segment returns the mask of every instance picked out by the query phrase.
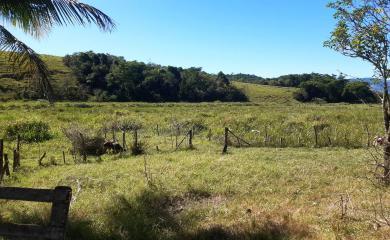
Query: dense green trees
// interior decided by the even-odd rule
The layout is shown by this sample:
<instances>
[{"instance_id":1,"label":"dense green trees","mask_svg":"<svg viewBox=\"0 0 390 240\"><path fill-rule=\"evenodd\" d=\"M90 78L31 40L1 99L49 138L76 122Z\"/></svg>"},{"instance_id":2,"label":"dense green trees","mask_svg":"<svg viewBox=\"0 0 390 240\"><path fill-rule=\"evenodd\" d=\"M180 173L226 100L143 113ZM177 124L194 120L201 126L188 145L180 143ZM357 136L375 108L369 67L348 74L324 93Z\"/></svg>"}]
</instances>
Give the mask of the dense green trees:
<instances>
[{"instance_id":1,"label":"dense green trees","mask_svg":"<svg viewBox=\"0 0 390 240\"><path fill-rule=\"evenodd\" d=\"M360 102L366 102L370 103L374 102L378 102L378 97L374 95L374 93L370 90L369 85L368 83L364 82L350 82L346 84L344 88L342 97L345 99L349 99L349 101Z\"/></svg>"},{"instance_id":2,"label":"dense green trees","mask_svg":"<svg viewBox=\"0 0 390 240\"><path fill-rule=\"evenodd\" d=\"M306 101L311 101L315 99L322 99L328 102L334 102L365 103L373 103L378 102L378 99L370 88L369 84L365 82L354 81L350 81L340 78L338 79L327 79L329 80L320 79L303 82L299 85L300 90L294 94L295 99L305 102Z\"/></svg>"},{"instance_id":3,"label":"dense green trees","mask_svg":"<svg viewBox=\"0 0 390 240\"><path fill-rule=\"evenodd\" d=\"M229 75L228 77L237 81L257 83L258 84L286 87L296 87L300 89L294 93L294 98L299 101L306 102L317 99L321 99L325 101L334 103L339 102L359 103L360 102L373 103L379 100L371 89L369 84L365 82L344 79L346 78L342 75L338 76L325 74L312 73L310 74L294 74L286 75L275 78L263 78L252 75L239 74L235 75Z\"/></svg>"},{"instance_id":4,"label":"dense green trees","mask_svg":"<svg viewBox=\"0 0 390 240\"><path fill-rule=\"evenodd\" d=\"M212 101L247 101L247 97L240 91L230 84L230 82L226 75L221 72L217 75L214 75L203 72L201 68L193 68L185 69L170 66L166 67L158 65L133 61L129 62L120 57L113 56L108 54L98 54L91 52L70 54L64 57L65 66L70 67L76 76L80 85L87 90L88 94L92 95L92 100L103 101L136 101L159 102L187 101L189 102Z\"/></svg>"}]
</instances>

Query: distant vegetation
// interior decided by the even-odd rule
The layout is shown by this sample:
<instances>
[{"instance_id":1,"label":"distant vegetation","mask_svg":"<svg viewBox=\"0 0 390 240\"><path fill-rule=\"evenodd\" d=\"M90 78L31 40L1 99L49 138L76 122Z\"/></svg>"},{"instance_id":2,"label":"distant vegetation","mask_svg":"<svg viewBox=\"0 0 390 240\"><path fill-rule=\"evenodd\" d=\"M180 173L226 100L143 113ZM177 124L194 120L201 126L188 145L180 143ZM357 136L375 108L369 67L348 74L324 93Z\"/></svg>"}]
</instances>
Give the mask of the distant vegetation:
<instances>
[{"instance_id":1,"label":"distant vegetation","mask_svg":"<svg viewBox=\"0 0 390 240\"><path fill-rule=\"evenodd\" d=\"M243 93L233 86L225 75L221 72L216 76L204 72L199 68L192 68L186 69L169 66L168 67L152 64L146 64L142 62L133 61L129 62L124 60L124 58L105 54L98 54L91 52L70 54L63 58L66 66L72 69L79 83L87 94L92 95L94 101L135 101L158 102L170 102L183 101L190 102L227 101L231 102L238 101L247 101L247 97Z\"/></svg>"},{"instance_id":2,"label":"distant vegetation","mask_svg":"<svg viewBox=\"0 0 390 240\"><path fill-rule=\"evenodd\" d=\"M262 94L257 94L256 102L263 101L268 101L273 98L274 92L278 92L275 100L279 101L284 98L287 102L293 97L300 102L319 101L325 102L372 103L379 102L369 84L360 80L351 81L341 76L314 73L308 74L294 74L286 75L275 78L263 78L255 75L243 74L236 74L226 75L221 72L217 74L210 74L205 72L200 68L190 68L186 69L178 67L164 66L134 61L127 61L123 58L107 54L99 54L91 52L84 52L65 56L64 58L46 55L42 57L49 67L55 98L59 100L72 101L113 101L182 102L237 101L247 101L251 99L248 94L253 86L235 84L239 82L266 85ZM21 74L16 74L3 56L0 60L0 100L21 99L38 99L43 98L43 93L38 86L33 84ZM275 86L283 88L272 88Z\"/></svg>"},{"instance_id":3,"label":"distant vegetation","mask_svg":"<svg viewBox=\"0 0 390 240\"><path fill-rule=\"evenodd\" d=\"M378 102L378 98L376 97L374 92L370 89L370 85L366 82L362 81L353 81L345 79L343 75L339 76L314 73L309 74L294 74L286 75L275 78L262 78L254 75L242 74L236 74L228 75L228 77L231 81L235 81L268 85L286 87L297 87L301 89L294 93L294 98L299 101L306 102L316 100L320 100L333 103L340 102L359 103L363 102L368 103L373 103Z\"/></svg>"}]
</instances>

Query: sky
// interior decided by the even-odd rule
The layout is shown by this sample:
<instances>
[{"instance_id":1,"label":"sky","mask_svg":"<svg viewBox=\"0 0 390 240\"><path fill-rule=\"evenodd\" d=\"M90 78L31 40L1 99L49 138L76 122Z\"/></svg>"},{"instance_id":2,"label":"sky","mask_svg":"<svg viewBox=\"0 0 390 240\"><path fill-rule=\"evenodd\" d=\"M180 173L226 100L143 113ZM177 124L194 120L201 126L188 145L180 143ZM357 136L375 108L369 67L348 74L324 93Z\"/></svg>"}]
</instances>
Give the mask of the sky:
<instances>
[{"instance_id":1,"label":"sky","mask_svg":"<svg viewBox=\"0 0 390 240\"><path fill-rule=\"evenodd\" d=\"M359 59L348 58L323 46L323 42L328 39L335 24L332 10L326 7L328 0L93 0L84 0L83 2L93 5L112 17L118 26L112 33L101 32L96 26L80 27L56 27L45 37L38 41L11 27L11 32L39 53L62 56L76 52L92 50L98 52L122 56L127 59L181 67L201 67L208 72L243 73L254 74L264 77L275 77L286 74L315 72L333 74L343 73L353 77L369 77L374 74L371 65Z\"/></svg>"}]
</instances>

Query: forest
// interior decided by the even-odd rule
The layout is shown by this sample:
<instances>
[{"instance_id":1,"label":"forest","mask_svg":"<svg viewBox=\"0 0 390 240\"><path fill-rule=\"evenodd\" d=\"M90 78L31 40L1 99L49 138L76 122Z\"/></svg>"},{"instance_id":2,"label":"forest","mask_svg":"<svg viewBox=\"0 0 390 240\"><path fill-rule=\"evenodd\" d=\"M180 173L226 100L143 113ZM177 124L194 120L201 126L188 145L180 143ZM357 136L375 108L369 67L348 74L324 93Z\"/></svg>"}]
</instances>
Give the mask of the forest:
<instances>
[{"instance_id":1,"label":"forest","mask_svg":"<svg viewBox=\"0 0 390 240\"><path fill-rule=\"evenodd\" d=\"M189 102L198 102L221 101L226 102L247 101L247 97L240 91L232 85L224 73L221 72L216 75L209 74L196 67L185 69L179 67L165 66L134 61L126 61L123 57L119 57L108 54L90 52L85 52L75 53L71 55L66 55L63 60L65 65L71 69L75 75L82 89L82 93L91 96L93 101L121 101L170 102L176 102L180 101Z\"/></svg>"},{"instance_id":2,"label":"forest","mask_svg":"<svg viewBox=\"0 0 390 240\"><path fill-rule=\"evenodd\" d=\"M334 75L314 73L308 74L293 74L285 75L275 78L262 78L255 75L243 74L232 74L227 77L232 81L238 81L242 82L284 87L295 87L300 89L294 93L294 98L299 101L304 102L309 102L314 100L318 100L335 103L339 102L358 103L375 103L379 102L379 98L375 95L375 90L372 90L370 84L364 81L351 79L348 79L342 74L338 76Z\"/></svg>"},{"instance_id":3,"label":"forest","mask_svg":"<svg viewBox=\"0 0 390 240\"><path fill-rule=\"evenodd\" d=\"M80 52L60 57L46 55L42 56L50 71L50 81L53 91L53 96L56 101L66 101L125 102L211 102L215 101L228 102L248 102L248 96L237 86L237 82L251 83L291 89L291 93L296 100L302 102L345 103L378 103L377 89L366 81L358 79L354 80L348 79L343 75L332 75L315 73L305 74L293 74L285 75L275 78L263 78L255 75L241 74L208 73L200 68L194 67L186 68L171 66L164 66L157 64L126 60L122 57L108 54L89 52ZM33 100L46 98L41 89L21 74L9 73L11 67L5 58L0 60L0 99L4 100L23 99Z\"/></svg>"}]
</instances>

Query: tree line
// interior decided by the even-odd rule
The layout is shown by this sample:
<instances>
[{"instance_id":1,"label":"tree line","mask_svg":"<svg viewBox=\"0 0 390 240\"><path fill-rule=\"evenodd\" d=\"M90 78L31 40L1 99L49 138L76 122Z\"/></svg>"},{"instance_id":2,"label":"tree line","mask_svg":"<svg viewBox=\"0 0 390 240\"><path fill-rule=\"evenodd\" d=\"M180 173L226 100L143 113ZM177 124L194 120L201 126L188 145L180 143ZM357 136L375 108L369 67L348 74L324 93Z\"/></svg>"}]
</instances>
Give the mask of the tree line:
<instances>
[{"instance_id":1,"label":"tree line","mask_svg":"<svg viewBox=\"0 0 390 240\"><path fill-rule=\"evenodd\" d=\"M294 93L294 98L299 101L303 102L307 102L315 100L320 100L335 103L339 102L358 103L364 102L367 103L375 103L379 101L379 99L371 88L369 83L362 81L346 79L344 75L333 75L314 73L309 74L293 74L285 75L275 78L263 78L255 75L243 74L232 74L227 76L230 80L275 86L288 87L295 87L300 89Z\"/></svg>"},{"instance_id":2,"label":"tree line","mask_svg":"<svg viewBox=\"0 0 390 240\"><path fill-rule=\"evenodd\" d=\"M232 85L226 75L221 72L216 75L206 73L200 68L190 68L186 69L179 67L167 66L163 66L155 64L148 64L136 61L127 61L122 57L115 56L108 54L90 52L81 52L70 55L66 55L63 59L64 64L72 70L84 92L94 101L135 101L158 102L170 102L183 101L187 102L228 101L249 101L244 93Z\"/></svg>"}]
</instances>

